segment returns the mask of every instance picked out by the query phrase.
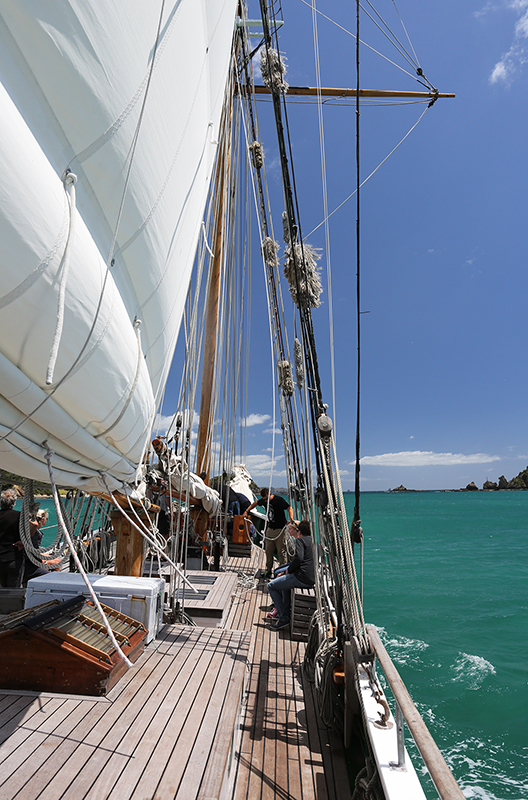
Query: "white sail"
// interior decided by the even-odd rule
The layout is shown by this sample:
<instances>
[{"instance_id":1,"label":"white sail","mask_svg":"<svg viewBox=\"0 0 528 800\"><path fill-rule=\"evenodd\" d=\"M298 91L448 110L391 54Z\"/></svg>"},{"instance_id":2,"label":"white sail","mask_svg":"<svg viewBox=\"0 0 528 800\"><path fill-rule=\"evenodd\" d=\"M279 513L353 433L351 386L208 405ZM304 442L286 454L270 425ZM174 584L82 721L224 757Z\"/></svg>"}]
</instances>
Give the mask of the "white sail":
<instances>
[{"instance_id":1,"label":"white sail","mask_svg":"<svg viewBox=\"0 0 528 800\"><path fill-rule=\"evenodd\" d=\"M170 3L57 0L35 3L25 0L0 0L0 33L2 44L0 106L2 133L0 140L0 265L0 467L37 479L47 479L44 442L55 452L53 461L57 482L95 490L104 488L101 472L113 487L134 478L166 379L180 324L214 161L230 55L236 7L236 0L182 0ZM63 324L51 385L45 383L57 324L60 284L65 273ZM61 178L67 169L76 176L74 208Z\"/></svg>"}]
</instances>

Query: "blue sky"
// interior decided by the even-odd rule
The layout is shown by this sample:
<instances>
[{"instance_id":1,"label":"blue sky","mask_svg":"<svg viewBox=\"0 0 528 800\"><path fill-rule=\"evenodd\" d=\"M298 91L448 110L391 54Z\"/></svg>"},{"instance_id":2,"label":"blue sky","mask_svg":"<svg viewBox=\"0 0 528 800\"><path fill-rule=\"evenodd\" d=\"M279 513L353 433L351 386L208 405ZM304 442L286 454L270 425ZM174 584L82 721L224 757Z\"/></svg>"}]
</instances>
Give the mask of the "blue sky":
<instances>
[{"instance_id":1,"label":"blue sky","mask_svg":"<svg viewBox=\"0 0 528 800\"><path fill-rule=\"evenodd\" d=\"M361 200L362 326L361 483L363 491L384 490L402 484L413 489L456 488L505 475L509 480L528 465L528 437L526 421L527 263L526 241L528 48L528 0L418 2L401 0L398 9L423 71L438 91L456 93L456 99L439 100L362 189ZM353 488L355 433L355 199L350 200L329 220L336 371L336 404L332 397L329 350L328 264L323 227L306 237L324 219L317 105L291 104L289 117L303 233L310 243L324 249L320 263L324 288L321 307L313 312L325 398L336 424L336 438L344 488ZM273 485L284 485L281 436L273 437L271 367L266 368L269 349L260 347L251 362L246 453L243 457L258 484L268 481L273 446ZM317 16L322 86L355 86L355 43L347 31L355 30L354 3L318 0L317 9L337 23ZM326 103L323 112L329 209L336 209L355 186L355 106ZM374 170L417 122L425 105L361 107L362 179ZM287 0L281 42L290 85L315 85L311 8L301 0ZM364 47L361 56L362 88L419 89L414 79ZM270 106L260 103L259 112L270 192L277 201L273 224L280 230L281 193ZM262 267L256 262L251 339L258 343L268 334ZM363 19L360 38L406 69L411 69L373 26ZM384 0L375 7L402 41L406 38L393 3ZM168 385L163 414L172 413L178 387L176 365ZM250 3L250 16L258 17L257 3Z\"/></svg>"}]
</instances>

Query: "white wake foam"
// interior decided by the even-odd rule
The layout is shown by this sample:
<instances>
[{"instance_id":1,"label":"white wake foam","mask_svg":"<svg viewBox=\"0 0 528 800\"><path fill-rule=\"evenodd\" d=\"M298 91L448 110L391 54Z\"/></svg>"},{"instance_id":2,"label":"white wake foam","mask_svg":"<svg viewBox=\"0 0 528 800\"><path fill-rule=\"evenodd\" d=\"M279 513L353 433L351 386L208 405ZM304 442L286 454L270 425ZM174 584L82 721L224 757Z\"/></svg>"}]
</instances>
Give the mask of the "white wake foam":
<instances>
[{"instance_id":1,"label":"white wake foam","mask_svg":"<svg viewBox=\"0 0 528 800\"><path fill-rule=\"evenodd\" d=\"M452 667L453 675L452 681L464 682L469 690L478 690L488 675L492 675L496 673L495 667L483 657L464 653L460 653Z\"/></svg>"}]
</instances>

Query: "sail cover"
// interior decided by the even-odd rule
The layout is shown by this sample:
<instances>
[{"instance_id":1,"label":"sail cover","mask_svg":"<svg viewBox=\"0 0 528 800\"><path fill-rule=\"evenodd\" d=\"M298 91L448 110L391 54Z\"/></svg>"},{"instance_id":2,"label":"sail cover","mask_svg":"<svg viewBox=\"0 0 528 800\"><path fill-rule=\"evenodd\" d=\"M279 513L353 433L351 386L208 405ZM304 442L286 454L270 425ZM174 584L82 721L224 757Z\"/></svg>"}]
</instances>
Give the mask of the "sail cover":
<instances>
[{"instance_id":1,"label":"sail cover","mask_svg":"<svg viewBox=\"0 0 528 800\"><path fill-rule=\"evenodd\" d=\"M181 320L215 157L233 35L237 0L175 0L168 2L105 0L0 0L1 74L0 205L0 467L36 479L47 480L46 446L54 451L53 462L56 482L96 491L104 488L102 474L113 488L134 479L165 384Z\"/></svg>"}]
</instances>

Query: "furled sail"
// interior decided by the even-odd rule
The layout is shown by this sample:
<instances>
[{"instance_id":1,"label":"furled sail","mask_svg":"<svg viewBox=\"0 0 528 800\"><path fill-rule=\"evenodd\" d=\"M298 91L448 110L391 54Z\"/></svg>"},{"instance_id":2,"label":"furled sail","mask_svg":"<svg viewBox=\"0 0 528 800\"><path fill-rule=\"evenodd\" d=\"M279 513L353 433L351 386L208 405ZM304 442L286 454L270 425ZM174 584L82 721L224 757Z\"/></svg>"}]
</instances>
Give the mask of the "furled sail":
<instances>
[{"instance_id":1,"label":"furled sail","mask_svg":"<svg viewBox=\"0 0 528 800\"><path fill-rule=\"evenodd\" d=\"M3 132L0 141L0 265L0 467L37 479L47 479L44 441L53 451L56 482L92 490L104 489L102 474L112 488L134 479L165 383L181 320L215 156L231 50L236 0L176 0L172 2L51 0L0 0L0 33L2 44L0 106Z\"/></svg>"}]
</instances>

